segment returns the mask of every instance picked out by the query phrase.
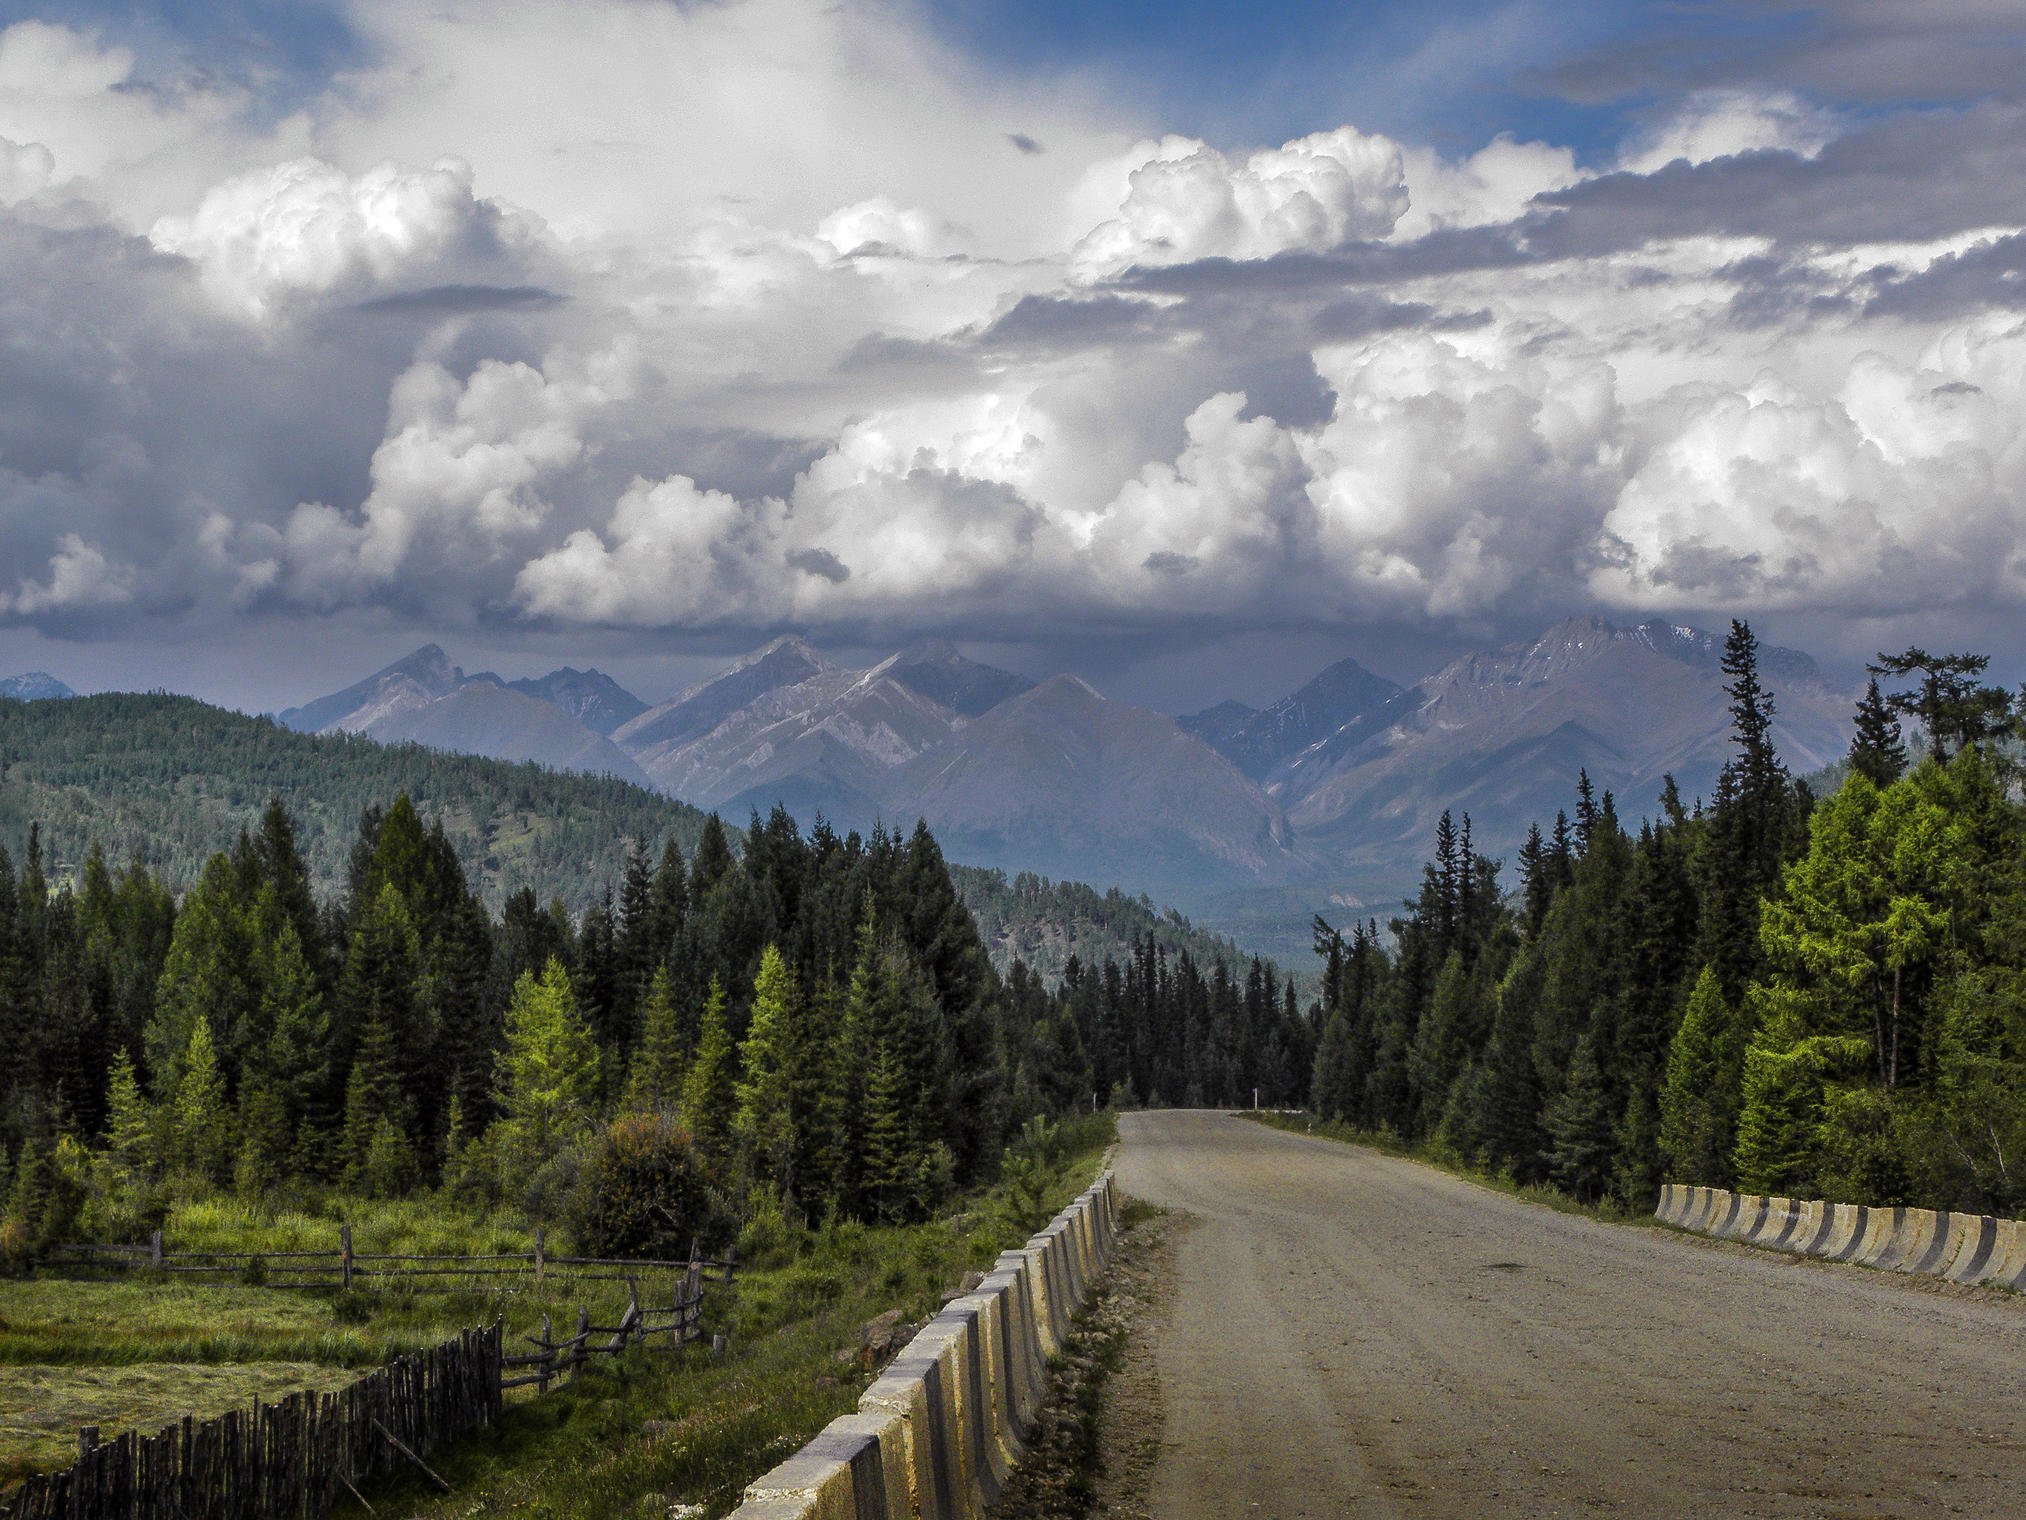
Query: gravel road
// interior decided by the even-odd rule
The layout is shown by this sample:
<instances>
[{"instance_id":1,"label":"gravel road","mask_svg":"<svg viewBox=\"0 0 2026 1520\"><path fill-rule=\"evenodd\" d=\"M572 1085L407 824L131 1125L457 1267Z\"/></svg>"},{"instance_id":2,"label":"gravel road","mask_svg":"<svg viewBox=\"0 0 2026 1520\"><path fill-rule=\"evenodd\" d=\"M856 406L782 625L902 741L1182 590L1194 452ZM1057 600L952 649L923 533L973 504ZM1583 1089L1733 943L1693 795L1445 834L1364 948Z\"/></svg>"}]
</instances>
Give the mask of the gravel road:
<instances>
[{"instance_id":1,"label":"gravel road","mask_svg":"<svg viewBox=\"0 0 2026 1520\"><path fill-rule=\"evenodd\" d=\"M1175 1280L1149 1330L1164 1426L1146 1511L1165 1520L1314 1517L1862 1517L1962 1514L2010 1520L2026 1517L2026 1299L1559 1214L1467 1183L1433 1168L1211 1112L1159 1112L1124 1116L1117 1176L1127 1194L1189 1214L1177 1235Z\"/></svg>"}]
</instances>

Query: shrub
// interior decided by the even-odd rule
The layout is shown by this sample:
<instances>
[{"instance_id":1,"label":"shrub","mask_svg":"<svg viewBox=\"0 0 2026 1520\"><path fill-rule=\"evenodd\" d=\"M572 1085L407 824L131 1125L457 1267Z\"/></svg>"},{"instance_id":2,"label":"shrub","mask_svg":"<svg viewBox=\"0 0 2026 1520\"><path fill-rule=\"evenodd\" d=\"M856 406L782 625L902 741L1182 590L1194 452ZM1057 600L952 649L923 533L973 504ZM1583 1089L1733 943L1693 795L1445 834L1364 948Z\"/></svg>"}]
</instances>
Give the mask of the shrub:
<instances>
[{"instance_id":1,"label":"shrub","mask_svg":"<svg viewBox=\"0 0 2026 1520\"><path fill-rule=\"evenodd\" d=\"M570 1221L573 1236L590 1255L645 1255L678 1258L686 1254L693 1240L703 1242L706 1250L729 1229L732 1212L712 1168L697 1149L687 1125L665 1112L624 1114L607 1125L593 1141L578 1180Z\"/></svg>"}]
</instances>

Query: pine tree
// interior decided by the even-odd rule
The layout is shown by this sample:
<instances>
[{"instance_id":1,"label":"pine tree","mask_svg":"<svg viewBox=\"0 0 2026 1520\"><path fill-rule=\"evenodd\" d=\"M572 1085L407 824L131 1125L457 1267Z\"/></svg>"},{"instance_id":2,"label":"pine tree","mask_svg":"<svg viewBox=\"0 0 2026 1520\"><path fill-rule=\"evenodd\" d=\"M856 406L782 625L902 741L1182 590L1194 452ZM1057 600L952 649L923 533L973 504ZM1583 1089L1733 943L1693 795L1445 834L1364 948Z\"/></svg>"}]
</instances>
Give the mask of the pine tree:
<instances>
[{"instance_id":1,"label":"pine tree","mask_svg":"<svg viewBox=\"0 0 2026 1520\"><path fill-rule=\"evenodd\" d=\"M1899 723L1881 694L1877 679L1874 675L1856 709L1855 730L1848 757L1852 770L1866 777L1873 785L1882 789L1904 774L1908 758Z\"/></svg>"},{"instance_id":2,"label":"pine tree","mask_svg":"<svg viewBox=\"0 0 2026 1520\"><path fill-rule=\"evenodd\" d=\"M1538 995L1539 958L1531 954L1522 957L1500 988L1484 1063L1483 1112L1478 1124L1485 1157L1523 1183L1537 1182L1544 1176L1543 1139L1540 1124L1540 1085L1534 1062L1535 1035L1531 1008Z\"/></svg>"},{"instance_id":3,"label":"pine tree","mask_svg":"<svg viewBox=\"0 0 2026 1520\"><path fill-rule=\"evenodd\" d=\"M1551 1142L1549 1167L1557 1184L1582 1201L1591 1202L1601 1197L1610 1183L1614 1153L1613 1114L1609 1093L1589 1037L1583 1038L1576 1047L1564 1089L1549 1103L1543 1119Z\"/></svg>"},{"instance_id":4,"label":"pine tree","mask_svg":"<svg viewBox=\"0 0 2026 1520\"><path fill-rule=\"evenodd\" d=\"M1872 675L1896 678L1919 676L1918 686L1886 695L1883 701L1892 711L1917 718L1926 732L1934 759L1946 762L1953 754L1994 741L2008 731L2012 714L2011 696L2004 687L1984 686L1980 679L1989 663L1989 656L1965 654L1932 654L1916 646L1896 655L1882 654L1866 667Z\"/></svg>"},{"instance_id":5,"label":"pine tree","mask_svg":"<svg viewBox=\"0 0 2026 1520\"><path fill-rule=\"evenodd\" d=\"M219 1069L208 1018L200 1013L191 1027L189 1041L178 1064L178 1076L171 1109L172 1160L179 1169L216 1184L224 1181L232 1146L231 1125L223 1079Z\"/></svg>"},{"instance_id":6,"label":"pine tree","mask_svg":"<svg viewBox=\"0 0 2026 1520\"><path fill-rule=\"evenodd\" d=\"M1702 1186L1728 1186L1733 1176L1737 1108L1744 1047L1739 1024L1712 969L1705 966L1698 977L1670 1046L1659 1104L1657 1143L1669 1180Z\"/></svg>"},{"instance_id":7,"label":"pine tree","mask_svg":"<svg viewBox=\"0 0 2026 1520\"><path fill-rule=\"evenodd\" d=\"M682 1019L676 1005L673 980L665 966L657 967L649 982L642 1006L643 1037L629 1072L624 1107L639 1112L674 1106L679 1100L688 1064Z\"/></svg>"},{"instance_id":8,"label":"pine tree","mask_svg":"<svg viewBox=\"0 0 2026 1520\"><path fill-rule=\"evenodd\" d=\"M776 945L765 949L756 981L748 1033L741 1049L741 1075L736 1087L736 1110L731 1126L748 1175L778 1188L784 1197L793 1196L797 1184L792 1165L798 1148L793 1130L794 1026L801 1015L799 989Z\"/></svg>"},{"instance_id":9,"label":"pine tree","mask_svg":"<svg viewBox=\"0 0 2026 1520\"><path fill-rule=\"evenodd\" d=\"M139 1180L152 1175L159 1165L160 1151L155 1118L142 1092L132 1060L123 1046L117 1053L109 1071L106 1103L108 1152L130 1179Z\"/></svg>"},{"instance_id":10,"label":"pine tree","mask_svg":"<svg viewBox=\"0 0 2026 1520\"><path fill-rule=\"evenodd\" d=\"M736 1048L731 1037L726 1016L727 997L721 984L714 979L705 1002L696 1052L683 1081L682 1108L699 1151L714 1161L723 1161L729 1149L737 1103L736 1075Z\"/></svg>"},{"instance_id":11,"label":"pine tree","mask_svg":"<svg viewBox=\"0 0 2026 1520\"><path fill-rule=\"evenodd\" d=\"M896 1222L907 1215L916 1157L910 1144L905 1074L898 1053L886 1042L876 1045L866 1076L861 1126L863 1161L863 1191L869 1213L877 1222Z\"/></svg>"},{"instance_id":12,"label":"pine tree","mask_svg":"<svg viewBox=\"0 0 2026 1520\"><path fill-rule=\"evenodd\" d=\"M1800 1197L1817 1197L1817 1133L1823 1112L1823 1076L1818 1052L1811 1041L1794 1038L1795 1030L1775 1022L1746 1051L1736 1151L1736 1173L1740 1190Z\"/></svg>"},{"instance_id":13,"label":"pine tree","mask_svg":"<svg viewBox=\"0 0 2026 1520\"><path fill-rule=\"evenodd\" d=\"M414 1121L401 1081L397 1045L384 1017L375 1015L367 1025L348 1073L344 1101L340 1175L347 1186L375 1195L396 1184L400 1168L388 1136L405 1137Z\"/></svg>"},{"instance_id":14,"label":"pine tree","mask_svg":"<svg viewBox=\"0 0 2026 1520\"><path fill-rule=\"evenodd\" d=\"M693 910L702 905L726 874L737 867L721 820L713 814L706 818L691 865L688 896Z\"/></svg>"},{"instance_id":15,"label":"pine tree","mask_svg":"<svg viewBox=\"0 0 2026 1520\"><path fill-rule=\"evenodd\" d=\"M560 1148L589 1125L600 1079L598 1046L580 1010L567 972L559 961L551 960L539 980L525 973L516 986L506 1017L506 1043L498 1064L498 1101L507 1152L532 1170L544 1163Z\"/></svg>"}]
</instances>

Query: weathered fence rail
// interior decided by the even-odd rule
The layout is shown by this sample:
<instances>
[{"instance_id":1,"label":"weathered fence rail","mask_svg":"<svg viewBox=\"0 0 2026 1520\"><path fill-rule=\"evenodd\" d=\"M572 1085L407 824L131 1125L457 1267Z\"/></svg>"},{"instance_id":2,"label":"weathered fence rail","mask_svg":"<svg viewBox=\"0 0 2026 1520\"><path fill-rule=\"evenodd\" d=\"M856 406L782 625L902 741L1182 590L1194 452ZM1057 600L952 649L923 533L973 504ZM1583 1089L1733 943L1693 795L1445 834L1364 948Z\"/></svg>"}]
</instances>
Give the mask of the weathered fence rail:
<instances>
[{"instance_id":1,"label":"weathered fence rail","mask_svg":"<svg viewBox=\"0 0 2026 1520\"><path fill-rule=\"evenodd\" d=\"M171 1274L238 1276L255 1270L269 1281L283 1286L328 1285L351 1287L355 1280L454 1276L475 1277L532 1275L535 1281L617 1281L655 1271L683 1272L698 1263L715 1279L730 1286L736 1270L736 1250L721 1260L692 1256L686 1260L651 1258L602 1258L549 1254L543 1230L538 1229L529 1252L458 1255L420 1255L355 1252L349 1225L340 1225L335 1249L235 1252L166 1250L159 1230L147 1244L66 1243L51 1247L40 1264L54 1270L150 1271Z\"/></svg>"},{"instance_id":2,"label":"weathered fence rail","mask_svg":"<svg viewBox=\"0 0 2026 1520\"><path fill-rule=\"evenodd\" d=\"M398 1358L334 1393L303 1392L201 1422L187 1418L153 1436L131 1431L101 1445L85 1431L79 1461L64 1472L32 1476L0 1501L0 1516L18 1520L317 1520L370 1479L406 1463L419 1466L429 1450L495 1421L502 1410L502 1330L498 1324L464 1332L449 1342Z\"/></svg>"},{"instance_id":3,"label":"weathered fence rail","mask_svg":"<svg viewBox=\"0 0 2026 1520\"><path fill-rule=\"evenodd\" d=\"M677 1268L672 1303L661 1307L642 1306L638 1271L612 1274L627 1282L628 1302L616 1325L595 1325L588 1308L579 1308L575 1334L558 1340L545 1314L532 1353L506 1355L502 1324L466 1331L450 1342L398 1358L332 1394L307 1391L201 1422L187 1418L153 1436L131 1431L101 1445L94 1427L80 1433L80 1459L65 1471L31 1476L0 1500L0 1520L318 1520L372 1479L406 1464L449 1490L423 1459L429 1451L498 1419L506 1391L532 1385L542 1394L597 1356L614 1355L664 1335L672 1352L702 1337L706 1281L733 1282L735 1251L723 1261L586 1262L586 1265ZM508 1377L506 1368L531 1369Z\"/></svg>"},{"instance_id":4,"label":"weathered fence rail","mask_svg":"<svg viewBox=\"0 0 2026 1520\"><path fill-rule=\"evenodd\" d=\"M593 1325L588 1308L580 1308L575 1334L558 1340L549 1315L542 1316L540 1335L525 1337L536 1348L532 1353L503 1356L504 1367L533 1369L502 1381L503 1389L532 1386L545 1393L552 1381L575 1372L591 1356L619 1353L630 1346L643 1345L649 1336L671 1335L671 1352L701 1337L704 1294L703 1262L692 1262L678 1285L674 1303L666 1308L643 1308L635 1280L628 1277L629 1302L617 1325Z\"/></svg>"}]
</instances>

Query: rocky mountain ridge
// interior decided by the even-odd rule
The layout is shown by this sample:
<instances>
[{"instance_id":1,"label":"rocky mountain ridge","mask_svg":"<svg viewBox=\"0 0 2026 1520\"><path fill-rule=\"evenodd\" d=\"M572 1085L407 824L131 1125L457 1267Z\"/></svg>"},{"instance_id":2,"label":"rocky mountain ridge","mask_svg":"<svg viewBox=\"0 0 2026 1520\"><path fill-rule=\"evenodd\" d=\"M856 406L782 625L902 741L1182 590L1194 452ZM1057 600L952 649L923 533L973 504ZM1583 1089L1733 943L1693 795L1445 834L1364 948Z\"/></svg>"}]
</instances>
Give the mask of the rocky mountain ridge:
<instances>
[{"instance_id":1,"label":"rocky mountain ridge","mask_svg":"<svg viewBox=\"0 0 2026 1520\"><path fill-rule=\"evenodd\" d=\"M1318 905L1383 908L1411 884L1441 811L1470 812L1481 847L1509 854L1530 823L1569 805L1578 768L1617 794L1628 818L1651 811L1668 773L1689 797L1709 792L1728 749L1729 720L1715 636L1658 620L1627 626L1577 616L1526 640L1462 656L1406 688L1346 658L1265 706L1227 700L1178 719L1108 698L1075 676L1035 681L970 659L945 640L914 644L866 668L845 667L796 634L778 638L659 703L648 704L598 672L567 669L531 681L467 675L432 644L341 692L281 715L289 726L353 732L632 778L736 820L781 802L806 823L819 811L840 829L927 820L960 860L1153 890L1217 923L1217 902L1269 891ZM1802 652L1765 647L1760 670L1776 701L1775 740L1797 774L1842 754L1854 693L1838 690Z\"/></svg>"}]
</instances>

